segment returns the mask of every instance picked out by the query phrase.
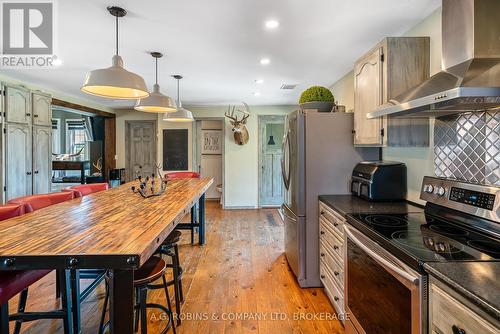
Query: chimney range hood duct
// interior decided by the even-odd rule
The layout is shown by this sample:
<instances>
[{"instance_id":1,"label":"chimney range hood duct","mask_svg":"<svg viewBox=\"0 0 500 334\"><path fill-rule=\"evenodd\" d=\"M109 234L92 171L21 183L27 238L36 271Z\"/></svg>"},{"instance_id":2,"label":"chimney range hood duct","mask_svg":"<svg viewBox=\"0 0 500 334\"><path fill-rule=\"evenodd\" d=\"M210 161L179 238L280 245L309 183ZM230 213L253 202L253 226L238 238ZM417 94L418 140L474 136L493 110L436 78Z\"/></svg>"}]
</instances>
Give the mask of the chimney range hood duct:
<instances>
[{"instance_id":1,"label":"chimney range hood duct","mask_svg":"<svg viewBox=\"0 0 500 334\"><path fill-rule=\"evenodd\" d=\"M393 117L418 117L441 116L465 112L490 110L500 108L500 0L442 0L442 66L443 70L417 86L391 100L367 115L368 119L387 115Z\"/></svg>"}]
</instances>

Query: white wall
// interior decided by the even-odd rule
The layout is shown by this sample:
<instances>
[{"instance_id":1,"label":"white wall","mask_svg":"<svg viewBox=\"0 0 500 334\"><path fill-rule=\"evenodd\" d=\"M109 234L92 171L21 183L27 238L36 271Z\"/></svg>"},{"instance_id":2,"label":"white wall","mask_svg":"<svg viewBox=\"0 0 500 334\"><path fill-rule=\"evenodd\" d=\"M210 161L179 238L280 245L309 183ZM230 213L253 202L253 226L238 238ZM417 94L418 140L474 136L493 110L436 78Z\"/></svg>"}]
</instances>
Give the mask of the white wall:
<instances>
[{"instance_id":1,"label":"white wall","mask_svg":"<svg viewBox=\"0 0 500 334\"><path fill-rule=\"evenodd\" d=\"M224 167L225 173L223 182L225 190L225 208L256 208L258 204L258 115L280 115L289 113L295 110L298 106L250 106L251 115L246 122L250 137L249 141L246 145L240 146L235 143L229 122L225 120L224 157ZM117 140L117 168L125 168L125 120L147 120L154 119L158 120L158 142L157 157L158 161L162 161L162 130L169 128L187 128L189 132L189 169L192 170L192 139L193 123L170 123L161 120L162 114L157 115L127 110L118 110L116 122ZM192 111L195 118L223 117L228 106L184 106Z\"/></svg>"},{"instance_id":2,"label":"white wall","mask_svg":"<svg viewBox=\"0 0 500 334\"><path fill-rule=\"evenodd\" d=\"M431 118L431 123L430 146L425 148L408 148L410 147L399 148L391 147L383 148L383 158L386 160L391 160L404 162L407 166L408 176L408 199L418 203L424 203L419 198L420 189L423 176L428 175L434 175L433 158L433 128L434 122ZM430 74L433 75L441 70L441 9L438 9L425 19L403 35L406 36L430 36ZM333 84L330 88L335 96L339 103L346 106L346 110L354 109L354 81L353 72L351 71Z\"/></svg>"}]
</instances>

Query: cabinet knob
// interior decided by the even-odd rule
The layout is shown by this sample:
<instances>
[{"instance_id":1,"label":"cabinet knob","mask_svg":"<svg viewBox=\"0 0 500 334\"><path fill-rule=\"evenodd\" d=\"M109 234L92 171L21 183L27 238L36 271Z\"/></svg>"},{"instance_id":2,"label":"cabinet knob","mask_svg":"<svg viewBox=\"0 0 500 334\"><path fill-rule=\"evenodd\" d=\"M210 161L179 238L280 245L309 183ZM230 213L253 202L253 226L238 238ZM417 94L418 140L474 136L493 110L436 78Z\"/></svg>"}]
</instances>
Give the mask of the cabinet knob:
<instances>
[{"instance_id":1,"label":"cabinet knob","mask_svg":"<svg viewBox=\"0 0 500 334\"><path fill-rule=\"evenodd\" d=\"M323 235L326 233L324 231L320 231L320 234Z\"/></svg>"},{"instance_id":2,"label":"cabinet knob","mask_svg":"<svg viewBox=\"0 0 500 334\"><path fill-rule=\"evenodd\" d=\"M26 113L27 118L28 117L32 115L30 113Z\"/></svg>"},{"instance_id":3,"label":"cabinet knob","mask_svg":"<svg viewBox=\"0 0 500 334\"><path fill-rule=\"evenodd\" d=\"M31 172L26 172L27 175L31 175L33 173Z\"/></svg>"},{"instance_id":4,"label":"cabinet knob","mask_svg":"<svg viewBox=\"0 0 500 334\"><path fill-rule=\"evenodd\" d=\"M453 325L452 328L453 334L466 334L466 331L463 329L455 325Z\"/></svg>"},{"instance_id":5,"label":"cabinet knob","mask_svg":"<svg viewBox=\"0 0 500 334\"><path fill-rule=\"evenodd\" d=\"M34 170L34 174L38 174L40 172L36 170L35 172Z\"/></svg>"},{"instance_id":6,"label":"cabinet knob","mask_svg":"<svg viewBox=\"0 0 500 334\"><path fill-rule=\"evenodd\" d=\"M325 277L325 275L320 275L320 276L323 280Z\"/></svg>"},{"instance_id":7,"label":"cabinet knob","mask_svg":"<svg viewBox=\"0 0 500 334\"><path fill-rule=\"evenodd\" d=\"M40 117L36 114L34 114L33 117L38 118L36 117Z\"/></svg>"},{"instance_id":8,"label":"cabinet knob","mask_svg":"<svg viewBox=\"0 0 500 334\"><path fill-rule=\"evenodd\" d=\"M325 256L325 253L321 253L320 256L323 257Z\"/></svg>"}]
</instances>

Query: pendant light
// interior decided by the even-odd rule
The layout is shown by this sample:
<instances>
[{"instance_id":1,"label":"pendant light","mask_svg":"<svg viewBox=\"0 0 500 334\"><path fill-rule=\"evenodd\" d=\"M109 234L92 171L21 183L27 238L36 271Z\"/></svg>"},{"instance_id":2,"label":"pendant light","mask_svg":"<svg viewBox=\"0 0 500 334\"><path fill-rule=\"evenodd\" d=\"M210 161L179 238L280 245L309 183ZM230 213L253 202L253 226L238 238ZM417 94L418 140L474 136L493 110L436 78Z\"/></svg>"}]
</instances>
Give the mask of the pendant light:
<instances>
[{"instance_id":1,"label":"pendant light","mask_svg":"<svg viewBox=\"0 0 500 334\"><path fill-rule=\"evenodd\" d=\"M123 69L123 59L119 56L118 41L118 18L126 16L126 11L119 7L111 6L107 8L108 12L116 18L116 53L112 59L112 66L108 68L95 70L88 72L83 86L81 90L88 94L115 99L138 99L150 96L144 80L141 76Z\"/></svg>"},{"instance_id":2,"label":"pendant light","mask_svg":"<svg viewBox=\"0 0 500 334\"><path fill-rule=\"evenodd\" d=\"M273 124L271 124L271 132L269 140L267 144L270 145L275 145L275 142L273 136Z\"/></svg>"},{"instance_id":3,"label":"pendant light","mask_svg":"<svg viewBox=\"0 0 500 334\"><path fill-rule=\"evenodd\" d=\"M164 113L165 112L176 112L176 105L172 98L161 93L160 88L158 84L158 59L164 56L159 52L152 52L151 54L155 59L155 83L153 87L153 90L148 97L138 100L136 105L134 109L139 111L148 112Z\"/></svg>"},{"instance_id":4,"label":"pendant light","mask_svg":"<svg viewBox=\"0 0 500 334\"><path fill-rule=\"evenodd\" d=\"M175 122L192 122L194 119L192 113L188 110L183 108L181 103L179 89L180 81L183 77L180 75L174 75L171 77L174 77L177 81L177 111L169 113L166 113L163 118L164 121Z\"/></svg>"}]
</instances>

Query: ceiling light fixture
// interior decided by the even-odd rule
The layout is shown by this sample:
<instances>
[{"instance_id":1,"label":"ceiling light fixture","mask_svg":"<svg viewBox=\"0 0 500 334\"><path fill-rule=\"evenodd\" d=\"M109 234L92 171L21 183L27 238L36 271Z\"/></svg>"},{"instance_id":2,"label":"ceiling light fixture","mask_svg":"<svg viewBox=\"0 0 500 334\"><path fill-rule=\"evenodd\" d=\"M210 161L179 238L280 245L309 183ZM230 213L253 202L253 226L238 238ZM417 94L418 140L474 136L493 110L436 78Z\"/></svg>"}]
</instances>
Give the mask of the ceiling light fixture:
<instances>
[{"instance_id":1,"label":"ceiling light fixture","mask_svg":"<svg viewBox=\"0 0 500 334\"><path fill-rule=\"evenodd\" d=\"M176 79L177 81L177 111L173 112L165 113L164 117L163 118L164 121L175 122L192 122L194 119L192 113L188 110L182 107L182 103L180 99L180 91L179 87L180 85L180 81L183 77L180 75L173 75L172 77Z\"/></svg>"},{"instance_id":2,"label":"ceiling light fixture","mask_svg":"<svg viewBox=\"0 0 500 334\"><path fill-rule=\"evenodd\" d=\"M95 70L88 72L83 87L80 89L85 93L102 97L117 99L138 99L147 97L149 94L144 79L140 76L124 69L122 59L119 55L118 42L118 18L126 16L126 12L123 8L112 6L107 7L108 12L116 18L116 53L112 59L112 66L108 68Z\"/></svg>"},{"instance_id":3,"label":"ceiling light fixture","mask_svg":"<svg viewBox=\"0 0 500 334\"><path fill-rule=\"evenodd\" d=\"M265 22L265 26L266 28L272 30L270 29L275 29L279 27L279 22L276 20L269 20Z\"/></svg>"},{"instance_id":4,"label":"ceiling light fixture","mask_svg":"<svg viewBox=\"0 0 500 334\"><path fill-rule=\"evenodd\" d=\"M259 79L255 80L255 83L259 84L263 84L264 82L264 80L262 79Z\"/></svg>"},{"instance_id":5,"label":"ceiling light fixture","mask_svg":"<svg viewBox=\"0 0 500 334\"><path fill-rule=\"evenodd\" d=\"M138 100L134 109L139 111L148 112L164 113L165 112L175 112L177 108L176 104L171 97L165 95L160 92L160 87L158 84L158 59L162 57L162 53L158 52L151 52L151 56L155 58L155 83L153 87L153 90L148 97Z\"/></svg>"},{"instance_id":6,"label":"ceiling light fixture","mask_svg":"<svg viewBox=\"0 0 500 334\"><path fill-rule=\"evenodd\" d=\"M270 64L270 59L268 58L263 58L260 60L260 64L262 65L266 65Z\"/></svg>"}]
</instances>

